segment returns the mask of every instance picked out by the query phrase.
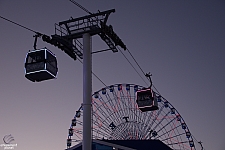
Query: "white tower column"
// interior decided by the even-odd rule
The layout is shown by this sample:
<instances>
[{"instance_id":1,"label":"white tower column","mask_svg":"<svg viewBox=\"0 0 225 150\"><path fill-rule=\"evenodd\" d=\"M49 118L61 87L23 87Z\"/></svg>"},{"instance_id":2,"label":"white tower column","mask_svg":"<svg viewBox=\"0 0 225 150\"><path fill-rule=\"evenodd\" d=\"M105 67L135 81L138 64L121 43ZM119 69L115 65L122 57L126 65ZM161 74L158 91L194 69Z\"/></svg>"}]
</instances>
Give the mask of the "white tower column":
<instances>
[{"instance_id":1,"label":"white tower column","mask_svg":"<svg viewBox=\"0 0 225 150\"><path fill-rule=\"evenodd\" d=\"M92 60L91 51L92 53L91 46L91 37L89 33L85 33L84 35L83 33L83 102L82 106L83 110L83 137L82 150L91 150L92 140L92 136L91 125L92 127L91 120L91 115L92 105L91 107L92 99Z\"/></svg>"}]
</instances>

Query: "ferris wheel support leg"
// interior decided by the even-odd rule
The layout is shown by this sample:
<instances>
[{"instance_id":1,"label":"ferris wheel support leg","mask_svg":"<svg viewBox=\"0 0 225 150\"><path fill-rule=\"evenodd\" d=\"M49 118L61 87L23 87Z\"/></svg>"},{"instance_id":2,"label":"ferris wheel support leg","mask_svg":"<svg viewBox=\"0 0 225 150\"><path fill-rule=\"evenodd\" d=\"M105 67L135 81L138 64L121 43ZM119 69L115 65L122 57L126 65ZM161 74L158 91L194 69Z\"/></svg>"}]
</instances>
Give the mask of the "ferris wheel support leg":
<instances>
[{"instance_id":1,"label":"ferris wheel support leg","mask_svg":"<svg viewBox=\"0 0 225 150\"><path fill-rule=\"evenodd\" d=\"M83 102L82 106L83 110L83 137L82 150L91 150L92 141L91 126L91 112L92 94L92 68L91 45L91 37L89 33L85 33L83 36Z\"/></svg>"}]
</instances>

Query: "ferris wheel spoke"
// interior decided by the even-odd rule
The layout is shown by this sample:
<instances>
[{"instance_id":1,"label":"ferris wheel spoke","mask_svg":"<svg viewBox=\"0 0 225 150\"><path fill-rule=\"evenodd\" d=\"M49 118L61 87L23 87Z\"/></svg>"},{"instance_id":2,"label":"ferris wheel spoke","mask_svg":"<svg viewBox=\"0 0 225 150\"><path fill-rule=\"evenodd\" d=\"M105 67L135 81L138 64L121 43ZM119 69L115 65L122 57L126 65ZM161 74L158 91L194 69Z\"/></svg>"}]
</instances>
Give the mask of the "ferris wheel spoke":
<instances>
[{"instance_id":1,"label":"ferris wheel spoke","mask_svg":"<svg viewBox=\"0 0 225 150\"><path fill-rule=\"evenodd\" d=\"M132 100L135 99L131 97L136 96L134 95L132 96L130 92L130 91L131 90L127 91L126 92L127 101L129 108L135 108L135 102Z\"/></svg>"},{"instance_id":2,"label":"ferris wheel spoke","mask_svg":"<svg viewBox=\"0 0 225 150\"><path fill-rule=\"evenodd\" d=\"M124 97L130 97L130 95L127 95L129 94L128 91L126 96L125 96L122 90L120 93L122 99L121 100L122 105L123 103L124 110L126 110L124 117L130 117L130 119L133 119L133 115L134 115L138 116L135 111L136 110L131 108L133 107L129 107L131 106L130 103L130 101L129 103L127 98Z\"/></svg>"},{"instance_id":3,"label":"ferris wheel spoke","mask_svg":"<svg viewBox=\"0 0 225 150\"><path fill-rule=\"evenodd\" d=\"M108 102L111 107L110 106L111 109L110 116L111 114L114 119L117 118L118 118L117 113L113 113L111 112L116 112L117 110L116 106L113 102L113 101L108 92L107 91L106 95L105 95Z\"/></svg>"},{"instance_id":4,"label":"ferris wheel spoke","mask_svg":"<svg viewBox=\"0 0 225 150\"><path fill-rule=\"evenodd\" d=\"M169 121L163 126L162 126L160 130L156 131L159 132L166 127L173 121L174 121L175 118Z\"/></svg>"},{"instance_id":5,"label":"ferris wheel spoke","mask_svg":"<svg viewBox=\"0 0 225 150\"><path fill-rule=\"evenodd\" d=\"M162 123L164 121L165 117L169 115L171 113L169 112L157 123L153 129L154 131L158 126L158 125ZM153 120L156 124L155 120L157 119Z\"/></svg>"},{"instance_id":6,"label":"ferris wheel spoke","mask_svg":"<svg viewBox=\"0 0 225 150\"><path fill-rule=\"evenodd\" d=\"M114 105L113 100L110 96L108 92L107 91L105 95L106 99L106 102L110 105L108 107L110 111L110 114L112 112L116 112L117 109L116 108L115 103Z\"/></svg>"},{"instance_id":7,"label":"ferris wheel spoke","mask_svg":"<svg viewBox=\"0 0 225 150\"><path fill-rule=\"evenodd\" d=\"M106 108L104 104L101 104L99 107L99 105L94 107L96 107L95 113L96 111L97 115L99 110L99 115L97 116L98 120L100 120L102 123L104 119L104 122L106 118L108 122L108 124L110 124L110 120L109 120L110 118L112 122L112 118L110 117L111 118L107 117L110 116L105 113L107 112L108 114L107 110L108 112L108 108ZM102 106L104 107L101 107Z\"/></svg>"},{"instance_id":8,"label":"ferris wheel spoke","mask_svg":"<svg viewBox=\"0 0 225 150\"><path fill-rule=\"evenodd\" d=\"M164 137L170 137L169 134L169 133L166 128L166 126L170 124L173 120L169 121L168 122L166 125L162 126L161 126L159 130L153 131L154 133L155 131L157 136L158 135L160 132L164 132L162 133L166 136ZM167 140L167 143L171 143L172 142L171 139L171 137L168 142ZM150 138L154 137L154 135L153 133L150 137ZM158 138L156 135L156 137L154 138ZM162 131L164 130L167 132ZM167 120L167 119L166 118L166 120ZM160 123L160 125L161 125L161 124Z\"/></svg>"},{"instance_id":9,"label":"ferris wheel spoke","mask_svg":"<svg viewBox=\"0 0 225 150\"><path fill-rule=\"evenodd\" d=\"M181 135L179 131L180 128L181 130L181 124L177 125L177 123L180 123L176 120L174 124L175 116L174 118L170 117L171 118L165 118L166 120L169 124L168 124L165 126L170 125L170 130L167 131L160 136L162 136L166 134L168 138L168 140L172 141L171 140L179 141L183 141L181 137ZM183 145L179 145L179 147L184 147ZM175 135L176 135L177 134L180 136L172 136ZM171 119L173 120L170 121L167 119L170 119ZM163 129L165 129L165 127L160 128ZM173 121L172 123L169 122ZM174 138L176 137L176 140ZM159 130L158 132L160 132ZM175 133L176 131L177 133Z\"/></svg>"},{"instance_id":10,"label":"ferris wheel spoke","mask_svg":"<svg viewBox=\"0 0 225 150\"><path fill-rule=\"evenodd\" d=\"M118 98L116 91L115 93L115 89L112 93L112 94L114 98L114 100L116 100L115 106L116 105L117 106L118 116L116 117L121 118L122 115L123 117L123 112L118 110L123 110L121 104L119 96Z\"/></svg>"},{"instance_id":11,"label":"ferris wheel spoke","mask_svg":"<svg viewBox=\"0 0 225 150\"><path fill-rule=\"evenodd\" d=\"M102 97L99 97L100 102L101 100L101 106L99 107L101 111L102 109L103 108L104 108L104 111L100 112L105 115L107 116L103 116L105 117L108 116L105 114L108 113L109 114L110 109L111 109L109 105L107 105L108 101L105 101L105 103ZM103 107L101 107L102 105Z\"/></svg>"},{"instance_id":12,"label":"ferris wheel spoke","mask_svg":"<svg viewBox=\"0 0 225 150\"><path fill-rule=\"evenodd\" d=\"M177 137L185 134L186 133L181 133L167 138L166 139L162 139L161 141L165 141L175 137Z\"/></svg>"},{"instance_id":13,"label":"ferris wheel spoke","mask_svg":"<svg viewBox=\"0 0 225 150\"><path fill-rule=\"evenodd\" d=\"M93 115L93 120L94 118L93 122L94 126L95 124L97 128L98 126L99 128L103 127L107 127L109 123L108 124L104 118L102 117L105 117L97 114L99 113L95 113L95 115ZM108 130L107 131L111 129L107 128L104 130Z\"/></svg>"},{"instance_id":14,"label":"ferris wheel spoke","mask_svg":"<svg viewBox=\"0 0 225 150\"><path fill-rule=\"evenodd\" d=\"M143 127L145 128L143 129L146 134L148 134L150 129L150 123L152 119L153 113L155 112L151 111L153 112L147 113L145 112L147 119L148 120L144 121L147 126Z\"/></svg>"},{"instance_id":15,"label":"ferris wheel spoke","mask_svg":"<svg viewBox=\"0 0 225 150\"><path fill-rule=\"evenodd\" d=\"M168 141L165 143L170 144L168 143L173 143L173 141L178 142L180 142L180 145L178 145L181 149L181 147L183 148L188 145L184 145L182 142L184 141L180 138L183 136L185 136L185 133L181 133L177 130L178 133L174 133L173 135L167 133L171 133L176 131L173 130L178 129L178 127L175 128L165 133L167 136L166 137L168 138L164 138L160 140L163 141ZM172 146L173 148L173 145Z\"/></svg>"},{"instance_id":16,"label":"ferris wheel spoke","mask_svg":"<svg viewBox=\"0 0 225 150\"><path fill-rule=\"evenodd\" d=\"M93 117L95 120L93 122L94 125L96 125L97 127L100 127L104 125L104 123L107 123L105 122L104 118L102 118L102 116L99 115L98 116L93 116ZM104 117L104 116L103 117Z\"/></svg>"},{"instance_id":17,"label":"ferris wheel spoke","mask_svg":"<svg viewBox=\"0 0 225 150\"><path fill-rule=\"evenodd\" d=\"M79 130L80 131L75 131L75 133L78 133L74 135L79 139L82 139L82 136L81 136L83 132Z\"/></svg>"},{"instance_id":18,"label":"ferris wheel spoke","mask_svg":"<svg viewBox=\"0 0 225 150\"><path fill-rule=\"evenodd\" d=\"M142 109L139 109L138 105L136 101L136 92L141 91L145 88L139 85L131 84L115 84L101 89L93 94L92 101L92 139L125 140L146 140L155 139L159 140L174 150L193 150L195 149L192 137L187 126L183 119L174 107L164 98L159 94L154 91L157 99L157 105L158 109L153 111L142 111ZM75 116L74 118L76 122L75 126L71 124L70 129L73 129L73 140L71 135L67 138L70 139L75 143L82 141L83 135L83 124L82 120ZM80 117L83 117L82 109L80 107L79 111L81 111Z\"/></svg>"},{"instance_id":19,"label":"ferris wheel spoke","mask_svg":"<svg viewBox=\"0 0 225 150\"><path fill-rule=\"evenodd\" d=\"M132 107L131 103L132 103L131 99L129 103L128 101L130 97L131 98L130 92L128 91L127 90L127 95L124 95L123 91L120 92L120 93L123 100L121 100L122 103L125 108L123 109L126 110L127 110L126 116L131 116L131 119L137 120L139 120L139 122L142 122L143 121L142 116L140 113L140 111L138 109L138 107L137 109L135 103L133 107ZM129 97L127 98L124 97ZM146 112L145 114L147 114ZM127 109L128 108L130 109ZM135 118L136 116L136 119Z\"/></svg>"},{"instance_id":20,"label":"ferris wheel spoke","mask_svg":"<svg viewBox=\"0 0 225 150\"><path fill-rule=\"evenodd\" d=\"M143 136L142 135L141 129L139 123L138 124L134 122L131 129L131 132L134 133L134 139L139 139Z\"/></svg>"},{"instance_id":21,"label":"ferris wheel spoke","mask_svg":"<svg viewBox=\"0 0 225 150\"><path fill-rule=\"evenodd\" d=\"M132 117L133 117L133 115L139 116L135 113L135 109L133 107L133 109L129 107L129 102L128 104L125 102L129 101L123 97L126 97L122 91L120 91L119 94L120 94L122 98L118 100L120 101L118 103L121 109L126 111L127 112L122 111L122 114L121 112L119 117L129 117L128 114ZM114 98L116 96L117 99L118 97L114 92ZM130 95L129 96L130 98Z\"/></svg>"},{"instance_id":22,"label":"ferris wheel spoke","mask_svg":"<svg viewBox=\"0 0 225 150\"><path fill-rule=\"evenodd\" d=\"M152 121L150 125L149 124L149 129L151 129L154 123L157 123L155 122L157 118L162 111L164 107L161 107L159 111L158 110L157 115L154 116L154 120L153 118Z\"/></svg>"},{"instance_id":23,"label":"ferris wheel spoke","mask_svg":"<svg viewBox=\"0 0 225 150\"><path fill-rule=\"evenodd\" d=\"M100 129L104 130L104 132L109 134L111 133L110 129L105 126L107 125L104 125L100 127L98 127L98 124L94 124L97 126L92 128L96 130ZM102 133L103 133L103 132L102 132Z\"/></svg>"},{"instance_id":24,"label":"ferris wheel spoke","mask_svg":"<svg viewBox=\"0 0 225 150\"><path fill-rule=\"evenodd\" d=\"M156 137L159 138L163 136L168 133L172 132L173 131L177 128L181 127L181 125L180 125L176 126L176 127L171 129L166 132L165 132L159 136ZM158 132L160 132L159 130ZM181 133L180 135L182 135ZM179 132L178 131L178 133L179 133Z\"/></svg>"},{"instance_id":25,"label":"ferris wheel spoke","mask_svg":"<svg viewBox=\"0 0 225 150\"><path fill-rule=\"evenodd\" d=\"M184 144L186 144L190 141L187 141L183 142L185 141L174 140L174 138L176 138L185 134L186 133L181 133L176 135L175 135L166 139L161 140L163 143L163 141L167 141L172 139L172 141L176 141L174 142L179 143L179 147L183 149L184 147L185 149L185 145L187 149L188 146Z\"/></svg>"},{"instance_id":26,"label":"ferris wheel spoke","mask_svg":"<svg viewBox=\"0 0 225 150\"><path fill-rule=\"evenodd\" d=\"M103 138L106 137L104 138L108 138L108 137L110 133L106 132L102 132L105 130L101 131L103 130L94 129L93 127L93 132L97 134L94 134L92 135L98 137ZM101 135L102 136L97 136L97 135Z\"/></svg>"},{"instance_id":27,"label":"ferris wheel spoke","mask_svg":"<svg viewBox=\"0 0 225 150\"><path fill-rule=\"evenodd\" d=\"M98 120L100 121L94 121L93 124L96 125L96 129L98 127L100 129L104 129L105 132L110 133L111 131L112 130L108 127L109 125L103 118L99 117ZM99 125L100 125L100 126L99 127Z\"/></svg>"},{"instance_id":28,"label":"ferris wheel spoke","mask_svg":"<svg viewBox=\"0 0 225 150\"><path fill-rule=\"evenodd\" d=\"M120 95L116 97L118 98L118 103L120 106L121 110L125 110L123 111L121 111L121 116L119 117L127 117L127 115L128 115L126 111L127 111L126 106L127 108L126 99L125 101L123 97L122 94L123 96L123 91L121 90L122 91L118 91L117 95Z\"/></svg>"},{"instance_id":29,"label":"ferris wheel spoke","mask_svg":"<svg viewBox=\"0 0 225 150\"><path fill-rule=\"evenodd\" d=\"M145 132L144 137L148 138L152 138L151 133L152 135L153 130L154 131L156 130L154 129L155 130L151 129L148 125L146 126L145 127L144 134Z\"/></svg>"},{"instance_id":30,"label":"ferris wheel spoke","mask_svg":"<svg viewBox=\"0 0 225 150\"><path fill-rule=\"evenodd\" d=\"M174 128L173 126L171 129L174 133L173 135L179 135L181 136L173 136L172 138L172 131L170 135L171 139L175 140L174 138L176 138L176 142L177 141L182 142L183 141L181 137L182 137L182 135L185 136L183 131L183 135L179 130L181 128L181 124L177 125L177 123L180 123L176 120L175 124L173 121ZM180 144L179 147L182 148L180 147L184 148L186 146L184 144Z\"/></svg>"}]
</instances>

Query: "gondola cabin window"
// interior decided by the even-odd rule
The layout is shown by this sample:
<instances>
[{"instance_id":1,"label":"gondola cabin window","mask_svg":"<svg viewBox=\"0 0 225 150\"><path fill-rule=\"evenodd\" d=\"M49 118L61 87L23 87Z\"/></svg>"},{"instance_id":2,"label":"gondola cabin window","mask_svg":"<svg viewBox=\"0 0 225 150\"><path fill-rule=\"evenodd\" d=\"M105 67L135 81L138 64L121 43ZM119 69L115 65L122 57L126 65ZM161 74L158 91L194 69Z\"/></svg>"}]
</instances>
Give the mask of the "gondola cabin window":
<instances>
[{"instance_id":1,"label":"gondola cabin window","mask_svg":"<svg viewBox=\"0 0 225 150\"><path fill-rule=\"evenodd\" d=\"M25 77L31 81L36 82L44 81L45 80L52 79L56 78L56 76L58 72L56 56L49 50L46 48L42 48L44 49L33 50L28 52L25 61Z\"/></svg>"},{"instance_id":2,"label":"gondola cabin window","mask_svg":"<svg viewBox=\"0 0 225 150\"><path fill-rule=\"evenodd\" d=\"M155 93L152 89L148 88L147 89L143 89L136 92L136 100L138 107L142 112L151 111L158 110L158 106L156 94Z\"/></svg>"}]
</instances>

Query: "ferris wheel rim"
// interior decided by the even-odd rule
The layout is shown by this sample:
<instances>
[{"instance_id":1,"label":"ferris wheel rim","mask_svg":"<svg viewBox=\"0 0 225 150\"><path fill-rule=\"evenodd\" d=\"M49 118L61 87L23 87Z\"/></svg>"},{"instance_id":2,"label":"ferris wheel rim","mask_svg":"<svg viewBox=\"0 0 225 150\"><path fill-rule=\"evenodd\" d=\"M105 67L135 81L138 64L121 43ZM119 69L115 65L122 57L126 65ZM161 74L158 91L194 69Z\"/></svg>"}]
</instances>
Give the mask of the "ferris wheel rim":
<instances>
[{"instance_id":1,"label":"ferris wheel rim","mask_svg":"<svg viewBox=\"0 0 225 150\"><path fill-rule=\"evenodd\" d=\"M131 87L138 86L140 90L141 89L145 88L146 87L142 86L136 84L118 83L120 84L115 84L107 86L104 87L97 91L92 94L92 98L93 97L97 94L101 95L101 92L104 90L108 90L112 87L117 87L122 86L120 87L125 87L129 85ZM174 112L175 110L177 116L179 116L180 122L184 123L185 125L186 133L186 131L190 133L190 131L188 127L183 118L174 106L166 99L157 92L156 94L161 97L164 102L167 103L168 107L174 109ZM188 138L189 142L191 141L192 143L193 139L191 133L190 136ZM81 107L77 110L82 111L82 103L81 106ZM109 102L109 100L105 102L105 103ZM68 140L70 138L72 138L68 136ZM167 120L167 118L163 118L166 120ZM76 118L76 115L73 117ZM93 127L93 131L95 130ZM169 132L171 131L167 131L165 132ZM71 125L70 128L72 127ZM129 109L128 107L127 109ZM98 137L97 135L96 137ZM192 147L194 147L193 145Z\"/></svg>"}]
</instances>

